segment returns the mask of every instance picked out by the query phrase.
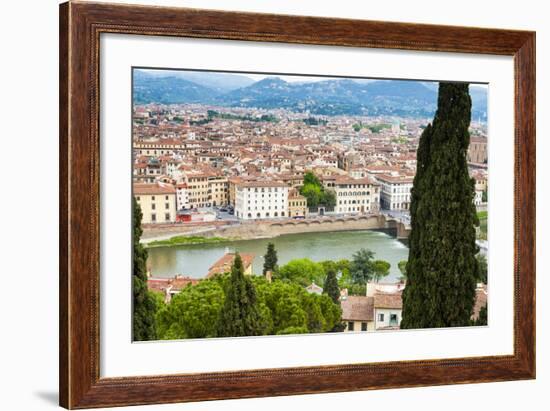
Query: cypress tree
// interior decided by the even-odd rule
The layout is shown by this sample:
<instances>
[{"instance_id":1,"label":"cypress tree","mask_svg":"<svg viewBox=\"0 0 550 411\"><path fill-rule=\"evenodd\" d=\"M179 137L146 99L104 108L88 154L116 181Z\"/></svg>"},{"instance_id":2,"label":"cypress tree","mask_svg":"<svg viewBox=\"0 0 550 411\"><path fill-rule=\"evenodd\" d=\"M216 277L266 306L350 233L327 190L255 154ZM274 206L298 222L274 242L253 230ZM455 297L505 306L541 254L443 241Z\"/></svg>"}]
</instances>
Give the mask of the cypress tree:
<instances>
[{"instance_id":1,"label":"cypress tree","mask_svg":"<svg viewBox=\"0 0 550 411\"><path fill-rule=\"evenodd\" d=\"M237 252L231 270L231 274L226 289L224 306L221 311L218 321L217 333L218 337L254 336L263 334L263 327L257 301L257 297L255 288L251 280L244 275L244 267L240 256Z\"/></svg>"},{"instance_id":2,"label":"cypress tree","mask_svg":"<svg viewBox=\"0 0 550 411\"><path fill-rule=\"evenodd\" d=\"M339 296L340 298L340 291L336 274L336 271L333 269L329 269L326 276L323 289L323 293L328 295L332 300L336 304L340 305Z\"/></svg>"},{"instance_id":3,"label":"cypress tree","mask_svg":"<svg viewBox=\"0 0 550 411\"><path fill-rule=\"evenodd\" d=\"M474 202L474 181L469 177L466 156L470 140L469 129L471 113L471 100L466 83L440 83L437 110L432 124L425 129L421 136L417 153L417 170L411 194L411 231L409 239L409 258L406 266L407 284L403 292L403 317L400 328L422 328L464 326L469 325L474 304L477 270L475 235L475 227L478 223Z\"/></svg>"},{"instance_id":4,"label":"cypress tree","mask_svg":"<svg viewBox=\"0 0 550 411\"><path fill-rule=\"evenodd\" d=\"M273 272L276 270L278 259L274 244L270 242L268 244L266 253L264 257L263 274L264 275L269 271Z\"/></svg>"},{"instance_id":5,"label":"cypress tree","mask_svg":"<svg viewBox=\"0 0 550 411\"><path fill-rule=\"evenodd\" d=\"M141 208L133 197L133 273L132 277L133 297L133 325L132 332L134 341L143 341L156 339L156 328L155 317L157 305L155 298L148 290L147 281L146 263L148 255L147 251L140 243L140 239L143 231L141 226L142 216Z\"/></svg>"}]
</instances>

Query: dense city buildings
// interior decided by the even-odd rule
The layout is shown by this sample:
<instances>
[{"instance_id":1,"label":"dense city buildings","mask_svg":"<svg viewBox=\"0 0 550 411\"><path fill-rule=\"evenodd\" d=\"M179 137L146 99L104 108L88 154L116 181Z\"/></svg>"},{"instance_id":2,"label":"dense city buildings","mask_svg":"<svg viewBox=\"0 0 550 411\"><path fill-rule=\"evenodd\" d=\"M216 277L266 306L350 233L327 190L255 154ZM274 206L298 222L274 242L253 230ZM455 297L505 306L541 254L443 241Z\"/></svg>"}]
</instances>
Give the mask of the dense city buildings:
<instances>
[{"instance_id":1,"label":"dense city buildings","mask_svg":"<svg viewBox=\"0 0 550 411\"><path fill-rule=\"evenodd\" d=\"M148 203L144 205L144 224L193 221L189 214L227 208L237 220L296 218L314 217L319 214L352 215L391 211L408 212L410 205L410 193L416 169L416 152L419 136L430 119L348 115L316 116L280 108L270 110L238 107L221 107L198 104L147 104L134 106L134 163L133 176L136 187L162 183L171 190L169 208L150 210ZM472 123L472 140L468 153L468 159L476 186L475 205L482 206L487 200L487 148L486 127L484 123ZM336 200L334 205L317 204L301 192L304 174L312 171L322 183L325 190L333 193ZM187 218L176 217L186 212Z\"/></svg>"},{"instance_id":2,"label":"dense city buildings","mask_svg":"<svg viewBox=\"0 0 550 411\"><path fill-rule=\"evenodd\" d=\"M154 76L134 89L133 124L133 195L142 212L142 242L148 251L147 268L149 290L160 294L173 311L185 306L184 315L194 315L181 300L203 305L210 313L229 293L221 284L227 274L257 290L257 299L280 298L280 306L292 303L292 310L299 310L298 303L311 304L330 297L336 313L332 318L328 310L322 311L332 321L309 321L310 305L301 317L274 321L268 334L345 331L358 332L393 330L405 325L402 295L407 293L407 278L408 238L411 228L411 194L417 169L417 152L421 135L434 118L437 92L429 85L417 84L421 93L409 98L394 86L395 100L390 99L383 81L360 83L346 80L304 81L310 93L293 106L296 86L277 77L251 81L255 88L242 87L224 94L209 88L202 97L194 97L202 89L192 82L179 84L177 75L169 79L178 86L157 90ZM471 143L466 156L468 171L475 189L474 203L481 221L476 233L481 257L486 254L488 180L487 125L479 107L470 126ZM166 338L196 338L228 335L212 329L220 323L217 316L199 321L202 332L166 328ZM486 272L476 290L472 323L487 314ZM338 87L369 87L379 94L375 102L359 107L357 89L342 97ZM432 95L433 104L419 99L426 94ZM181 102L160 103L169 97ZM336 89L332 101L325 95ZM303 324L298 324L300 318L309 319ZM323 92L310 92L318 86ZM286 320L290 324L276 328Z\"/></svg>"}]
</instances>

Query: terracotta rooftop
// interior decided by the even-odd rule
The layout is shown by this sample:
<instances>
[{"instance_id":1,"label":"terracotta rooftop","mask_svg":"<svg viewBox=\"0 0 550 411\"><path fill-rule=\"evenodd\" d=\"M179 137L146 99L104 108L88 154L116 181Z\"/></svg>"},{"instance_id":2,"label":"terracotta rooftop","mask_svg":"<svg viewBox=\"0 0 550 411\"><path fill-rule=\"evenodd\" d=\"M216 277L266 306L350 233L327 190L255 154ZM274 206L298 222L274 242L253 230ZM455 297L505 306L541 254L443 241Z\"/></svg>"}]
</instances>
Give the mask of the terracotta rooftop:
<instances>
[{"instance_id":1,"label":"terracotta rooftop","mask_svg":"<svg viewBox=\"0 0 550 411\"><path fill-rule=\"evenodd\" d=\"M133 190L135 195L145 195L166 194L174 194L175 190L174 186L170 184L158 183L137 183L133 185Z\"/></svg>"},{"instance_id":2,"label":"terracotta rooftop","mask_svg":"<svg viewBox=\"0 0 550 411\"><path fill-rule=\"evenodd\" d=\"M378 174L376 179L392 183L412 183L414 179L414 176L410 175L404 175L402 174L395 176L387 174Z\"/></svg>"},{"instance_id":3,"label":"terracotta rooftop","mask_svg":"<svg viewBox=\"0 0 550 411\"><path fill-rule=\"evenodd\" d=\"M235 257L235 253L226 253L209 268L209 271L206 277L209 278L217 274L221 274L226 273L231 271L231 267L233 263ZM249 253L240 253L243 264L245 270L251 266L254 259L256 255Z\"/></svg>"},{"instance_id":4,"label":"terracotta rooftop","mask_svg":"<svg viewBox=\"0 0 550 411\"><path fill-rule=\"evenodd\" d=\"M283 183L278 181L262 180L258 180L256 181L245 181L236 183L236 185L238 185L244 187L287 187L287 185Z\"/></svg>"},{"instance_id":5,"label":"terracotta rooftop","mask_svg":"<svg viewBox=\"0 0 550 411\"><path fill-rule=\"evenodd\" d=\"M342 320L363 321L374 321L374 298L365 296L349 296L344 299L341 299L342 316Z\"/></svg>"},{"instance_id":6,"label":"terracotta rooftop","mask_svg":"<svg viewBox=\"0 0 550 411\"><path fill-rule=\"evenodd\" d=\"M402 292L390 293L386 293L378 291L374 296L374 307L377 308L402 309Z\"/></svg>"},{"instance_id":7,"label":"terracotta rooftop","mask_svg":"<svg viewBox=\"0 0 550 411\"><path fill-rule=\"evenodd\" d=\"M189 285L194 285L198 284L202 280L197 278L185 277L177 275L172 278L149 278L147 283L149 290L156 291L162 291L166 290L170 286L172 286L172 291L180 291Z\"/></svg>"}]
</instances>

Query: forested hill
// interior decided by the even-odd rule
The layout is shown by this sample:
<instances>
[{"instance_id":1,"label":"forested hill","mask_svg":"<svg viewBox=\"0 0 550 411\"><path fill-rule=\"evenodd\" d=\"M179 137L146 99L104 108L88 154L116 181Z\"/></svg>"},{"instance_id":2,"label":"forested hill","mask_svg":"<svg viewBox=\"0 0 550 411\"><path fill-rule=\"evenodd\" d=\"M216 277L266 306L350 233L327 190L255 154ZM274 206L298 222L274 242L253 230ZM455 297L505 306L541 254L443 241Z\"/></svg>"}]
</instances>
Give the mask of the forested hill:
<instances>
[{"instance_id":1,"label":"forested hill","mask_svg":"<svg viewBox=\"0 0 550 411\"><path fill-rule=\"evenodd\" d=\"M323 115L359 114L374 115L392 115L404 117L433 117L437 102L437 83L398 80L359 81L348 79L330 79L312 82L287 82L278 77L268 77L256 82L242 75L235 75L224 73L185 73L181 75L168 75L162 76L139 70L134 71L134 100L135 104L158 103L171 104L198 103L232 107L252 107L269 109L283 108L295 111L308 111L312 114ZM486 120L487 112L487 89L475 85L470 87L473 104L472 115L474 119Z\"/></svg>"}]
</instances>

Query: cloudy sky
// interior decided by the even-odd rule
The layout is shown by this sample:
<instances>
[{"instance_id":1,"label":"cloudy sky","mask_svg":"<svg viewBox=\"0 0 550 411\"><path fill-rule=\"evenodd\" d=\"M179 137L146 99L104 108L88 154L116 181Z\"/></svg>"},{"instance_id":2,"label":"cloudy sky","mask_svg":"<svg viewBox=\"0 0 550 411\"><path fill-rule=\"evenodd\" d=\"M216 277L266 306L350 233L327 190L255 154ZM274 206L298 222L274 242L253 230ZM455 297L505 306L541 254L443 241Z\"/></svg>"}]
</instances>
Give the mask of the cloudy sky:
<instances>
[{"instance_id":1,"label":"cloudy sky","mask_svg":"<svg viewBox=\"0 0 550 411\"><path fill-rule=\"evenodd\" d=\"M287 82L309 82L324 81L334 79L342 79L346 77L338 77L338 78L326 76L287 75L273 74L260 74L245 72L231 73L227 72L205 71L183 70L153 69L140 69L140 70L148 73L165 77L170 76L184 76L186 73L198 75L202 73L220 73L226 75L245 76L255 81L259 81L268 77L277 77ZM376 81L382 79L370 79L365 77L360 79L354 78L354 80L358 80L362 82ZM486 88L488 84L476 84L476 86Z\"/></svg>"}]
</instances>

